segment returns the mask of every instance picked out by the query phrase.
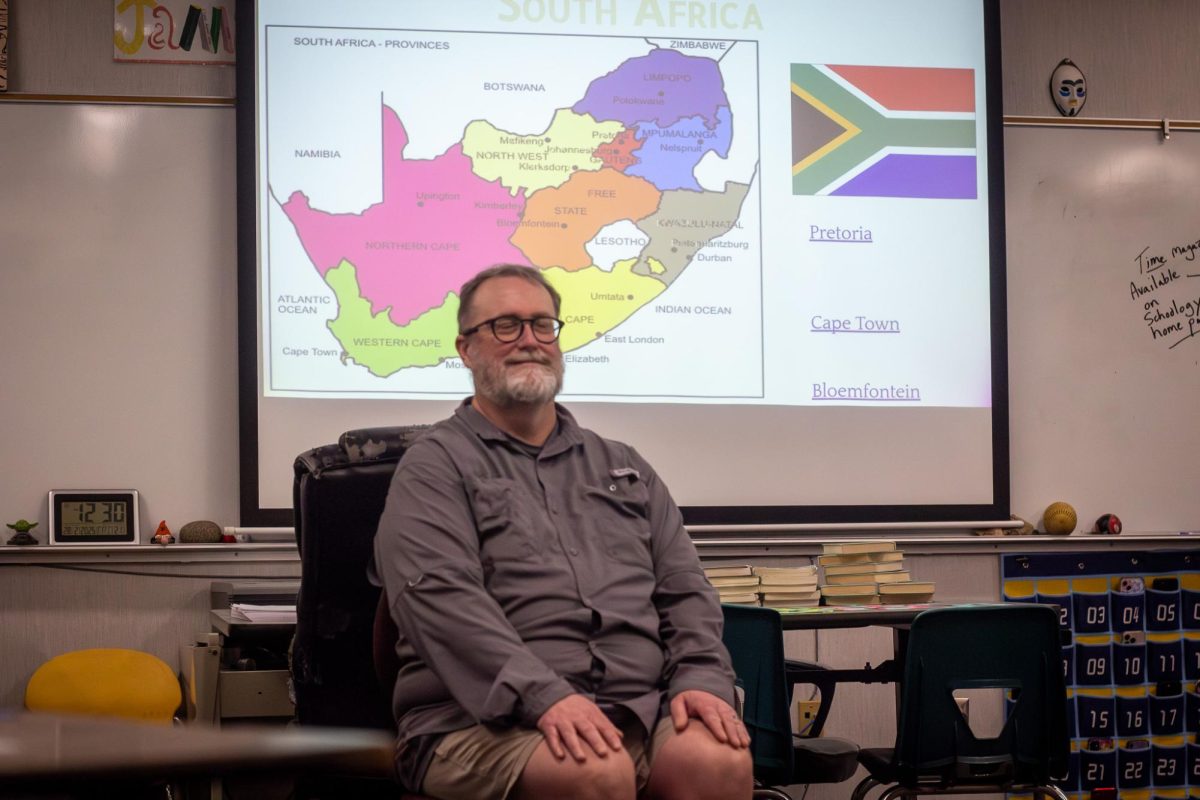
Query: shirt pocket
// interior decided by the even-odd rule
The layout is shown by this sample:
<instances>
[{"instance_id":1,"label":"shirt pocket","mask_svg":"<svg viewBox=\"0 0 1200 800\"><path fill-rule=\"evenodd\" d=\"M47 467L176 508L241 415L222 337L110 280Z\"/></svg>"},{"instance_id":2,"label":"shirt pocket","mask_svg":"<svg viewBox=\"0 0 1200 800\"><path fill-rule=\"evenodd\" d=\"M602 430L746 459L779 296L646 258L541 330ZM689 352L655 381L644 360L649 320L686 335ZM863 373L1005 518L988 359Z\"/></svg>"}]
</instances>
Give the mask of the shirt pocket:
<instances>
[{"instance_id":1,"label":"shirt pocket","mask_svg":"<svg viewBox=\"0 0 1200 800\"><path fill-rule=\"evenodd\" d=\"M599 485L586 484L581 487L584 504L583 519L589 521L590 533L598 540L600 548L611 558L624 564L652 567L650 528L648 520L648 489L635 475L611 479Z\"/></svg>"},{"instance_id":2,"label":"shirt pocket","mask_svg":"<svg viewBox=\"0 0 1200 800\"><path fill-rule=\"evenodd\" d=\"M468 486L468 495L479 536L481 561L485 563L505 561L522 561L535 558L538 550L533 530L529 504L531 500L514 480L502 478L490 478L471 481Z\"/></svg>"}]
</instances>

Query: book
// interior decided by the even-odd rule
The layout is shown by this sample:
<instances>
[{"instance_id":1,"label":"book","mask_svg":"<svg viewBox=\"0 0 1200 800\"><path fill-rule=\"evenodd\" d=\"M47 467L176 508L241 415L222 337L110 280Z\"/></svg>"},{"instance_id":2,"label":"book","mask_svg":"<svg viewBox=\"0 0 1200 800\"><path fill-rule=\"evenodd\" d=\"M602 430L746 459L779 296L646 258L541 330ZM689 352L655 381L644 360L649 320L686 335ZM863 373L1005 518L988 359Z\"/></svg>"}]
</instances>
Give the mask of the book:
<instances>
[{"instance_id":1,"label":"book","mask_svg":"<svg viewBox=\"0 0 1200 800\"><path fill-rule=\"evenodd\" d=\"M933 594L915 594L913 595L878 595L879 599L877 602L884 605L903 605L929 603L933 601Z\"/></svg>"},{"instance_id":2,"label":"book","mask_svg":"<svg viewBox=\"0 0 1200 800\"><path fill-rule=\"evenodd\" d=\"M760 581L759 577L754 575L740 575L736 576L723 576L709 577L708 579L711 584L719 589L737 587L754 587L759 585Z\"/></svg>"},{"instance_id":3,"label":"book","mask_svg":"<svg viewBox=\"0 0 1200 800\"><path fill-rule=\"evenodd\" d=\"M795 608L815 606L819 605L819 597L808 599L794 597L780 598L768 598L764 597L762 603L763 607L778 608Z\"/></svg>"},{"instance_id":4,"label":"book","mask_svg":"<svg viewBox=\"0 0 1200 800\"><path fill-rule=\"evenodd\" d=\"M703 567L704 574L711 579L715 577L748 576L752 574L752 567L748 564L713 564L708 566Z\"/></svg>"},{"instance_id":5,"label":"book","mask_svg":"<svg viewBox=\"0 0 1200 800\"><path fill-rule=\"evenodd\" d=\"M821 595L819 590L813 589L812 591L796 592L761 592L759 593L763 600L764 604L768 601L803 600L819 601Z\"/></svg>"},{"instance_id":6,"label":"book","mask_svg":"<svg viewBox=\"0 0 1200 800\"><path fill-rule=\"evenodd\" d=\"M814 593L819 591L819 586L815 583L801 585L793 584L775 585L777 584L761 584L757 590L760 594L767 593L801 595Z\"/></svg>"},{"instance_id":7,"label":"book","mask_svg":"<svg viewBox=\"0 0 1200 800\"><path fill-rule=\"evenodd\" d=\"M755 574L762 575L815 575L817 571L816 565L803 565L783 567L776 567L753 565L752 569Z\"/></svg>"},{"instance_id":8,"label":"book","mask_svg":"<svg viewBox=\"0 0 1200 800\"><path fill-rule=\"evenodd\" d=\"M826 576L853 574L862 574L901 571L905 569L902 560L894 562L866 562L858 564L840 565L832 565L824 568Z\"/></svg>"},{"instance_id":9,"label":"book","mask_svg":"<svg viewBox=\"0 0 1200 800\"><path fill-rule=\"evenodd\" d=\"M926 581L911 581L902 583L888 584L881 584L878 588L882 603L920 603L932 600L934 592L934 583Z\"/></svg>"},{"instance_id":10,"label":"book","mask_svg":"<svg viewBox=\"0 0 1200 800\"><path fill-rule=\"evenodd\" d=\"M782 584L791 583L803 584L817 581L817 568L812 565L798 567L788 568L754 567L754 573L761 578L764 583Z\"/></svg>"},{"instance_id":11,"label":"book","mask_svg":"<svg viewBox=\"0 0 1200 800\"><path fill-rule=\"evenodd\" d=\"M914 593L930 593L934 591L935 585L933 581L907 581L886 586L887 593L893 594ZM884 587L880 587L882 592Z\"/></svg>"},{"instance_id":12,"label":"book","mask_svg":"<svg viewBox=\"0 0 1200 800\"><path fill-rule=\"evenodd\" d=\"M818 555L818 563L822 566L832 566L863 563L864 562L882 562L901 561L904 556L903 551L898 550L882 551L833 555Z\"/></svg>"},{"instance_id":13,"label":"book","mask_svg":"<svg viewBox=\"0 0 1200 800\"><path fill-rule=\"evenodd\" d=\"M877 589L877 585L873 581L868 583L863 583L840 585L824 585L820 587L820 592L823 597L841 598L841 597L861 595L873 595L878 594Z\"/></svg>"},{"instance_id":14,"label":"book","mask_svg":"<svg viewBox=\"0 0 1200 800\"><path fill-rule=\"evenodd\" d=\"M849 595L839 596L826 601L826 605L843 606L872 605L877 605L881 603L881 596L875 592L871 594L855 595ZM892 601L895 602L906 602L904 601Z\"/></svg>"},{"instance_id":15,"label":"book","mask_svg":"<svg viewBox=\"0 0 1200 800\"><path fill-rule=\"evenodd\" d=\"M817 591L818 584L816 580L812 579L803 583L761 583L757 590L761 593L767 592L790 593L803 593Z\"/></svg>"},{"instance_id":16,"label":"book","mask_svg":"<svg viewBox=\"0 0 1200 800\"><path fill-rule=\"evenodd\" d=\"M839 555L863 553L893 551L897 549L894 541L878 540L865 540L834 543L827 543L823 545L823 553L829 555Z\"/></svg>"},{"instance_id":17,"label":"book","mask_svg":"<svg viewBox=\"0 0 1200 800\"><path fill-rule=\"evenodd\" d=\"M230 615L232 620L262 623L297 623L296 605L261 605L242 603L232 603L230 607Z\"/></svg>"},{"instance_id":18,"label":"book","mask_svg":"<svg viewBox=\"0 0 1200 800\"><path fill-rule=\"evenodd\" d=\"M910 580L910 575L906 570L901 572L834 575L826 576L826 585L867 584L879 584Z\"/></svg>"},{"instance_id":19,"label":"book","mask_svg":"<svg viewBox=\"0 0 1200 800\"><path fill-rule=\"evenodd\" d=\"M753 605L759 605L759 595L754 592L739 592L735 593L721 594L719 598L722 603Z\"/></svg>"},{"instance_id":20,"label":"book","mask_svg":"<svg viewBox=\"0 0 1200 800\"><path fill-rule=\"evenodd\" d=\"M901 583L905 583L911 581L910 573L906 571L877 573L873 576L876 583L880 585Z\"/></svg>"}]
</instances>

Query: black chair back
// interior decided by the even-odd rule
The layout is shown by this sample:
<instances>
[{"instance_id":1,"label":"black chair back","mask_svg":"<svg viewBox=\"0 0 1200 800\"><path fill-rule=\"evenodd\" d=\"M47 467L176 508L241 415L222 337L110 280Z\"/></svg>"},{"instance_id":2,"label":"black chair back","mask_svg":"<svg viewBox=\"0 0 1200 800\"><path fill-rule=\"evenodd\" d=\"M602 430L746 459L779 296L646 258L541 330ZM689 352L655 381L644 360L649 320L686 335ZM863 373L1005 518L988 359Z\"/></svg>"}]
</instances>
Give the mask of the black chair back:
<instances>
[{"instance_id":1,"label":"black chair back","mask_svg":"<svg viewBox=\"0 0 1200 800\"><path fill-rule=\"evenodd\" d=\"M315 448L298 456L295 462L294 501L295 529L301 560L301 585L297 601L297 626L292 655L292 671L298 722L309 725L371 727L394 730L390 696L376 679L373 638L380 589L370 583L367 576L375 534L396 465L413 440L428 426L407 426L354 430L341 435L338 444Z\"/></svg>"}]
</instances>

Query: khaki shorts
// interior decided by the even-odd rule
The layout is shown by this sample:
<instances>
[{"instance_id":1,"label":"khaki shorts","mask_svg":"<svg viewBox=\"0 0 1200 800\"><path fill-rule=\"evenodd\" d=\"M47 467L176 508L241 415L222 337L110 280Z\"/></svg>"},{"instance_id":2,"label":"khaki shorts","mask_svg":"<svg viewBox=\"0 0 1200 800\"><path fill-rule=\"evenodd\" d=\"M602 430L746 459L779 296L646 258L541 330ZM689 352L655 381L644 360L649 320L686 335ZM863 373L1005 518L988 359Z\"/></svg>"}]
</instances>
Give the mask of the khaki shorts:
<instances>
[{"instance_id":1,"label":"khaki shorts","mask_svg":"<svg viewBox=\"0 0 1200 800\"><path fill-rule=\"evenodd\" d=\"M541 731L526 728L498 729L477 725L446 734L436 747L422 783L421 791L434 797L507 798L543 737ZM667 715L657 723L648 749L640 723L634 720L623 728L623 745L634 763L638 793L642 791L648 782L652 763L664 744L676 735L672 719Z\"/></svg>"}]
</instances>

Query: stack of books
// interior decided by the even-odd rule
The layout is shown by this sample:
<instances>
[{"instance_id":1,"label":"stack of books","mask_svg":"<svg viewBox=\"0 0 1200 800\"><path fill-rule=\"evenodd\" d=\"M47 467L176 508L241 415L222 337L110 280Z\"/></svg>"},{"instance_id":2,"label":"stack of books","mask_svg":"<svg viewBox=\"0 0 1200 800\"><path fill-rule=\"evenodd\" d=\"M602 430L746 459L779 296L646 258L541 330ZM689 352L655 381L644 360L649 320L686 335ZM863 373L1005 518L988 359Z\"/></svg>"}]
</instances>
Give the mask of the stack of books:
<instances>
[{"instance_id":1,"label":"stack of books","mask_svg":"<svg viewBox=\"0 0 1200 800\"><path fill-rule=\"evenodd\" d=\"M721 602L752 605L759 605L758 589L760 580L749 564L715 564L704 568L704 573L711 584L717 589Z\"/></svg>"},{"instance_id":2,"label":"stack of books","mask_svg":"<svg viewBox=\"0 0 1200 800\"><path fill-rule=\"evenodd\" d=\"M824 580L819 591L827 604L840 605L860 605L884 603L900 604L926 602L932 599L934 588L933 582L913 581L903 562L903 552L897 549L894 541L860 541L825 545L819 561L824 573Z\"/></svg>"},{"instance_id":3,"label":"stack of books","mask_svg":"<svg viewBox=\"0 0 1200 800\"><path fill-rule=\"evenodd\" d=\"M754 566L753 571L760 581L758 592L763 606L779 608L819 605L821 595L818 589L818 578L816 565L793 567L770 567Z\"/></svg>"}]
</instances>

